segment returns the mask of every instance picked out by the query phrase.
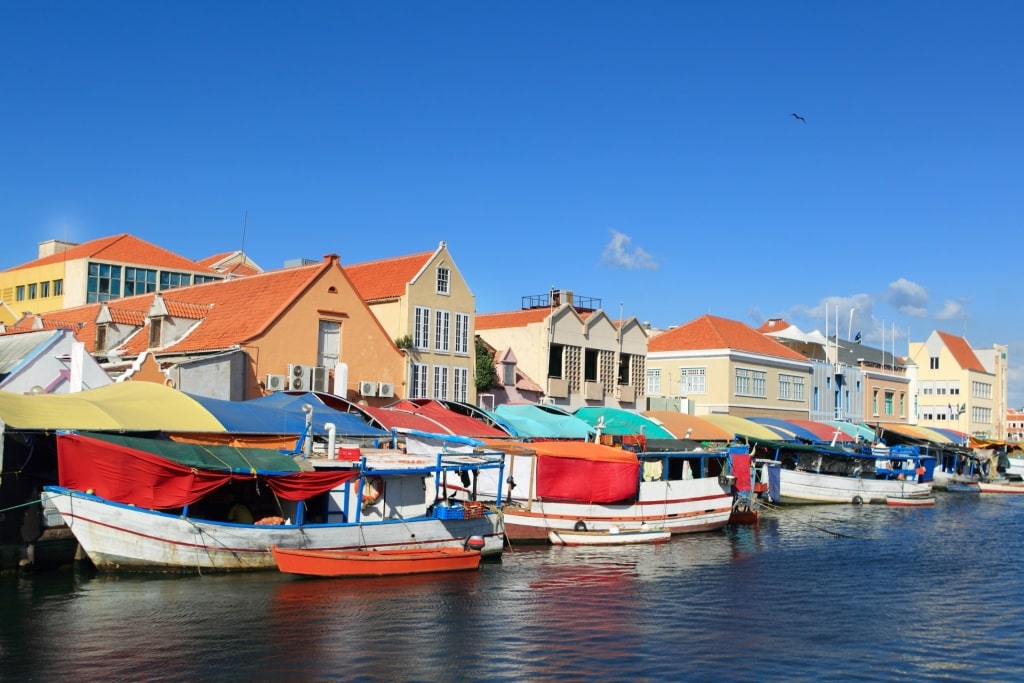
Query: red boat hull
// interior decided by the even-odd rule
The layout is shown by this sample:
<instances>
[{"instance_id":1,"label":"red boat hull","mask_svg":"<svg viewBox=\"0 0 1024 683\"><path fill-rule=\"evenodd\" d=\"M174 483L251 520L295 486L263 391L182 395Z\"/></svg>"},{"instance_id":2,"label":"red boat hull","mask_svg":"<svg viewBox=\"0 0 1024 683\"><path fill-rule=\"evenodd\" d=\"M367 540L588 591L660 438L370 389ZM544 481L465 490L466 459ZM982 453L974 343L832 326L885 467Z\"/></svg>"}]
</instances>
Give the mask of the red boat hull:
<instances>
[{"instance_id":1,"label":"red boat hull","mask_svg":"<svg viewBox=\"0 0 1024 683\"><path fill-rule=\"evenodd\" d=\"M281 572L306 576L339 577L369 577L473 570L479 568L481 557L479 550L449 547L424 549L348 551L284 549L272 545L271 552Z\"/></svg>"}]
</instances>

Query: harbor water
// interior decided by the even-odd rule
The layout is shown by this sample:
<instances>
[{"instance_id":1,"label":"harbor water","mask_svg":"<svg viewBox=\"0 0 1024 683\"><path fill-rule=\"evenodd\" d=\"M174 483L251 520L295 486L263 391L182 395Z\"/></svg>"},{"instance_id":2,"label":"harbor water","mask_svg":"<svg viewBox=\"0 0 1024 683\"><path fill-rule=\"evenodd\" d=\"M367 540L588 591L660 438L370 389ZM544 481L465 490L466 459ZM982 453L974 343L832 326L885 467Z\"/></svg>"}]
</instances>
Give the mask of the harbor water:
<instances>
[{"instance_id":1,"label":"harbor water","mask_svg":"<svg viewBox=\"0 0 1024 683\"><path fill-rule=\"evenodd\" d=\"M31 576L0 576L0 679L7 681L798 681L1020 681L1024 667L1021 549L1024 530L1024 497L939 493L934 507L899 508L876 505L799 506L764 512L760 525L674 538L670 543L603 548L515 547L477 572L381 579L300 579L269 572L247 575L113 576L75 570Z\"/></svg>"}]
</instances>

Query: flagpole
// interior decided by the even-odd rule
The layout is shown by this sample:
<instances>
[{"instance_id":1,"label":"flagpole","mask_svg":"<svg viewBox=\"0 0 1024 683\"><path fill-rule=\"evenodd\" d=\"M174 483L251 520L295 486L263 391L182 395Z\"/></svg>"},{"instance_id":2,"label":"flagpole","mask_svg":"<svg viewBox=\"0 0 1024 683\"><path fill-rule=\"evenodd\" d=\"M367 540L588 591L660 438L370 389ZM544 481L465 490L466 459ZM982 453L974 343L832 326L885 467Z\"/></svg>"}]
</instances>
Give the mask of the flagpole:
<instances>
[{"instance_id":1,"label":"flagpole","mask_svg":"<svg viewBox=\"0 0 1024 683\"><path fill-rule=\"evenodd\" d=\"M850 310L849 324L848 331L848 340L852 338L852 322L855 309L853 306Z\"/></svg>"}]
</instances>

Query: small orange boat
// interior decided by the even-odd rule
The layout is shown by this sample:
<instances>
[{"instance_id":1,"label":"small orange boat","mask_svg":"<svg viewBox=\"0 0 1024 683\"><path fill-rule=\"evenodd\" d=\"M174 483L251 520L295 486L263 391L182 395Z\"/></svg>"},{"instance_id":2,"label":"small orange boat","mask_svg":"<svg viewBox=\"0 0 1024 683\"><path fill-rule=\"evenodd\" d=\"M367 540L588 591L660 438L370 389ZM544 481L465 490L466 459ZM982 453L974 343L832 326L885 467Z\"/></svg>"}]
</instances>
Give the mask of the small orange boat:
<instances>
[{"instance_id":1,"label":"small orange boat","mask_svg":"<svg viewBox=\"0 0 1024 683\"><path fill-rule=\"evenodd\" d=\"M271 546L270 550L281 572L306 576L335 577L372 577L472 570L479 568L481 557L480 550L457 547L446 547L436 548L340 551L303 549L288 549Z\"/></svg>"}]
</instances>

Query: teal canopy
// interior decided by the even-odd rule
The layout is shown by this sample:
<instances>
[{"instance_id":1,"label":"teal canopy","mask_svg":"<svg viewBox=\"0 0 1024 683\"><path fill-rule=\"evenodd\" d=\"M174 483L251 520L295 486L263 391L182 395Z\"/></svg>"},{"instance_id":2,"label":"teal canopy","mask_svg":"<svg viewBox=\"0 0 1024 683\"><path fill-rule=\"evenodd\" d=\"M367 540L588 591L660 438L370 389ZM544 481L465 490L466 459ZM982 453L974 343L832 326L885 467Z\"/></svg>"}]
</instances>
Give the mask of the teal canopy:
<instances>
[{"instance_id":1,"label":"teal canopy","mask_svg":"<svg viewBox=\"0 0 1024 683\"><path fill-rule=\"evenodd\" d=\"M532 404L503 404L495 407L495 414L503 422L509 424L520 438L550 438L587 440L595 435L595 429L582 419L557 409L549 409L545 406Z\"/></svg>"},{"instance_id":2,"label":"teal canopy","mask_svg":"<svg viewBox=\"0 0 1024 683\"><path fill-rule=\"evenodd\" d=\"M588 424L600 430L602 434L609 434L617 436L644 434L648 439L672 439L676 437L657 422L638 413L622 409L607 407L583 407L576 410L574 415Z\"/></svg>"}]
</instances>

